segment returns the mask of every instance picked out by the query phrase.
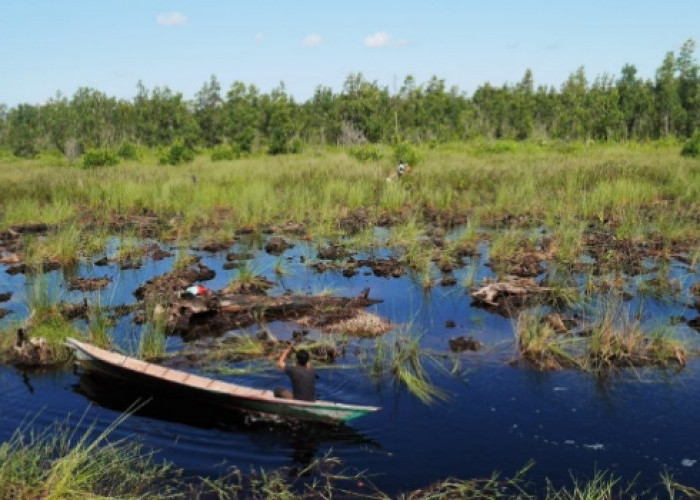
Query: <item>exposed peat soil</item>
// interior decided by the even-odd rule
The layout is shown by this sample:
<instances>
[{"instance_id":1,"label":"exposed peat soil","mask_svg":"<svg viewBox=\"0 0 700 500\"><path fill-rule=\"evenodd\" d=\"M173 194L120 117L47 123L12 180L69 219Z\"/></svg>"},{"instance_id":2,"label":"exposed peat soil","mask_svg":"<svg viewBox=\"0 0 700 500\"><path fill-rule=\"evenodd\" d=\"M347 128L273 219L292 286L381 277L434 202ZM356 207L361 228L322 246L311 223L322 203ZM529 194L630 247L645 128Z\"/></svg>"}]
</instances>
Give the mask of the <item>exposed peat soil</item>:
<instances>
[{"instance_id":1,"label":"exposed peat soil","mask_svg":"<svg viewBox=\"0 0 700 500\"><path fill-rule=\"evenodd\" d=\"M191 475L219 475L231 464L243 469L290 466L297 469L330 452L349 467L370 472L377 487L391 493L419 488L448 477L486 477L496 470L511 476L533 459L536 463L527 478L542 486L547 476L556 484L567 484L571 471L586 478L602 468L637 482L639 491L659 485L659 474L666 469L681 483L700 485L700 443L691 438L700 432L696 411L700 404L700 364L697 359L700 289L698 267L683 244L619 239L603 227L587 231L582 260L565 265L555 262L546 234L534 244L522 244L506 257L491 258L487 235L447 256L448 244L459 237L464 215L432 214L436 230L427 234L425 242L432 254L429 282L400 248L381 245L370 251L358 251L338 241L309 243L303 225L290 223L254 234L241 231L225 241L203 243L189 249L192 258L183 265L168 242L150 239L164 223L154 214L114 218L114 227L135 229L143 238L142 252L117 259L118 239L105 252L65 269L50 261L29 267L23 260L23 234L38 236L51 229L45 225L14 227L0 236L0 325L13 337L20 326L27 326L29 284L39 275L45 276L66 317L85 330L90 304L100 303L112 320L113 348L135 354L150 308L157 303L166 311L167 350L161 362L248 385L268 388L288 383L273 365L284 341L312 346L319 376L318 391L321 398L383 407L381 411L335 429L278 425L214 412L156 398L116 430L116 437L138 437ZM542 321L564 338L585 342L597 307L611 294L620 298L619 308L643 329L665 328L683 341L687 360L661 368L654 366L617 366L593 374L576 369L544 370L524 361L518 351L515 332L519 313L538 310ZM78 427L106 428L135 398L108 383L75 375L69 368L33 366L0 366L0 442L30 418L36 427L67 418ZM446 400L426 405L388 375L373 379L368 368L380 339L391 335L418 337L427 356L444 362L424 362L431 381L448 395ZM372 220L361 210L339 223L348 235L372 226L389 227L397 220ZM257 356L211 355L242 338L252 338L264 347ZM580 294L576 302L566 300L571 289ZM31 327L21 334L31 339Z\"/></svg>"}]
</instances>

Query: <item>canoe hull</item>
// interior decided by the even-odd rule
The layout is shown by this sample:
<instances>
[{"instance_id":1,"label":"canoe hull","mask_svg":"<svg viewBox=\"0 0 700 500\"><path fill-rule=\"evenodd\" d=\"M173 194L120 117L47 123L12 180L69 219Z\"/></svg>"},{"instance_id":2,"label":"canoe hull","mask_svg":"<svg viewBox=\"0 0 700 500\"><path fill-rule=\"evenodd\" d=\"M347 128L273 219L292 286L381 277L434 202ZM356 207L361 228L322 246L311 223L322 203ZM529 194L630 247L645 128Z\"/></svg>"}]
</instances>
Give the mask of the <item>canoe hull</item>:
<instances>
[{"instance_id":1,"label":"canoe hull","mask_svg":"<svg viewBox=\"0 0 700 500\"><path fill-rule=\"evenodd\" d=\"M192 374L178 370L170 369L117 354L70 338L66 344L75 351L77 363L85 372L106 376L124 383L141 389L148 388L156 396L160 395L178 398L189 401L198 401L227 410L251 412L268 416L333 423L347 421L378 410L378 407L354 405L324 401L309 402L275 397L271 391L253 389Z\"/></svg>"}]
</instances>

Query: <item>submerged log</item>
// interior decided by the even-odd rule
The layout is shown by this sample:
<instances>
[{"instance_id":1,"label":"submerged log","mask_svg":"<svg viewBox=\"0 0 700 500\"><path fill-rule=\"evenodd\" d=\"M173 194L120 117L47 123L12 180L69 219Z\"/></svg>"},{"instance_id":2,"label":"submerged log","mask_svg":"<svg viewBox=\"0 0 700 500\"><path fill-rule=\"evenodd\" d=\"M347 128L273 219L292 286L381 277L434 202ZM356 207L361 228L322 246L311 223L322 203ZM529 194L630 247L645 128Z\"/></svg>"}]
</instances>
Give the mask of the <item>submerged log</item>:
<instances>
[{"instance_id":1,"label":"submerged log","mask_svg":"<svg viewBox=\"0 0 700 500\"><path fill-rule=\"evenodd\" d=\"M508 281L492 282L479 287L470 293L472 297L475 301L496 307L499 305L499 301L505 297L514 296L525 296L539 293L551 290L550 288L542 287L531 279L512 278Z\"/></svg>"},{"instance_id":2,"label":"submerged log","mask_svg":"<svg viewBox=\"0 0 700 500\"><path fill-rule=\"evenodd\" d=\"M218 334L228 330L245 327L257 322L280 320L292 320L313 314L336 315L341 319L347 317L347 309L360 309L383 301L368 298L369 289L365 289L361 294L355 297L305 296L293 295L285 295L277 297L237 294L213 294L206 296L181 299L173 303L169 312L167 326L170 333L182 335L187 338L195 338L206 335Z\"/></svg>"},{"instance_id":3,"label":"submerged log","mask_svg":"<svg viewBox=\"0 0 700 500\"><path fill-rule=\"evenodd\" d=\"M472 290L471 295L474 305L488 308L509 317L514 315L516 309L528 305L533 298L552 292L553 288L540 286L534 279L526 278L508 277L506 281L492 282L488 282Z\"/></svg>"}]
</instances>

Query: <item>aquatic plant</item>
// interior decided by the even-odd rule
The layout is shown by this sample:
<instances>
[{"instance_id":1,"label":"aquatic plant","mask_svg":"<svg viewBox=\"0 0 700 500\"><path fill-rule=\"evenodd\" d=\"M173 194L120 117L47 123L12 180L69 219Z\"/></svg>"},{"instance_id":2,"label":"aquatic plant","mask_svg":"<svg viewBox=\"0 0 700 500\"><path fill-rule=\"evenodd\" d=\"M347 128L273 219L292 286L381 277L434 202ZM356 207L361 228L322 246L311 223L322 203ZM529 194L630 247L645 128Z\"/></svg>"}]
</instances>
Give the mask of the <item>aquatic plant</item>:
<instances>
[{"instance_id":1,"label":"aquatic plant","mask_svg":"<svg viewBox=\"0 0 700 500\"><path fill-rule=\"evenodd\" d=\"M149 361L162 359L166 351L167 337L166 333L167 321L167 308L159 303L152 303L145 306L145 321L142 327L138 348L138 356L142 359Z\"/></svg>"},{"instance_id":2,"label":"aquatic plant","mask_svg":"<svg viewBox=\"0 0 700 500\"><path fill-rule=\"evenodd\" d=\"M178 244L175 259L173 265L173 269L177 271L178 270L186 269L193 265L196 261L196 257L194 255L190 254L187 248L184 244Z\"/></svg>"},{"instance_id":3,"label":"aquatic plant","mask_svg":"<svg viewBox=\"0 0 700 500\"><path fill-rule=\"evenodd\" d=\"M100 347L108 349L112 342L111 329L113 325L113 321L109 316L107 310L102 306L99 297L88 305L87 317L88 321L87 326L87 338L89 342Z\"/></svg>"},{"instance_id":4,"label":"aquatic plant","mask_svg":"<svg viewBox=\"0 0 700 500\"><path fill-rule=\"evenodd\" d=\"M21 428L7 441L0 445L0 498L41 498L52 499L69 498L122 497L169 496L178 492L172 486L180 471L166 463L156 463L151 452L146 452L137 441L130 439L109 440L114 430L128 417L128 413L121 416L103 431L98 433L92 424L80 435L77 426L71 430L67 422L58 422L39 432Z\"/></svg>"},{"instance_id":5,"label":"aquatic plant","mask_svg":"<svg viewBox=\"0 0 700 500\"><path fill-rule=\"evenodd\" d=\"M37 275L31 275L27 285L25 300L29 314L22 324L17 324L11 333L15 333L18 328L22 328L24 335L24 342L34 342L39 346L31 358L23 361L38 365L61 364L70 359L70 351L63 345L66 338L79 335L79 331L70 320L65 317L60 302L60 290L57 282L50 281L44 273ZM5 353L11 352L11 346L15 341L16 335L7 335L2 338Z\"/></svg>"},{"instance_id":6,"label":"aquatic plant","mask_svg":"<svg viewBox=\"0 0 700 500\"><path fill-rule=\"evenodd\" d=\"M509 478L502 477L499 473L495 472L488 478L471 479L447 478L424 488L420 488L407 493L399 494L396 498L400 500L436 500L461 499L529 499L534 497L526 491L526 475L535 463L531 461Z\"/></svg>"},{"instance_id":7,"label":"aquatic plant","mask_svg":"<svg viewBox=\"0 0 700 500\"><path fill-rule=\"evenodd\" d=\"M236 362L247 359L260 358L270 354L271 348L263 341L250 335L244 335L232 335L227 337L221 342L217 343L215 347L206 351L205 359L209 361L223 361Z\"/></svg>"},{"instance_id":8,"label":"aquatic plant","mask_svg":"<svg viewBox=\"0 0 700 500\"><path fill-rule=\"evenodd\" d=\"M551 323L544 316L540 310L522 312L518 315L515 326L516 342L519 356L539 369L546 370L555 370L567 367L579 367L579 360L569 351L578 340L556 331Z\"/></svg>"},{"instance_id":9,"label":"aquatic plant","mask_svg":"<svg viewBox=\"0 0 700 500\"><path fill-rule=\"evenodd\" d=\"M274 271L277 276L281 277L285 276L289 274L289 272L288 268L284 259L280 256L276 261L274 267Z\"/></svg>"},{"instance_id":10,"label":"aquatic plant","mask_svg":"<svg viewBox=\"0 0 700 500\"><path fill-rule=\"evenodd\" d=\"M676 500L676 494L680 494L679 499L690 498L700 498L700 489L694 486L682 484L675 480L671 474L666 470L661 475L662 482L669 496L670 500Z\"/></svg>"},{"instance_id":11,"label":"aquatic plant","mask_svg":"<svg viewBox=\"0 0 700 500\"><path fill-rule=\"evenodd\" d=\"M608 471L596 471L591 479L582 479L572 474L570 486L556 487L548 479L545 496L547 500L598 500L620 498L635 498L634 489L634 480L627 484L621 484L621 479Z\"/></svg>"},{"instance_id":12,"label":"aquatic plant","mask_svg":"<svg viewBox=\"0 0 700 500\"><path fill-rule=\"evenodd\" d=\"M27 246L27 263L36 269L40 269L43 264L47 262L57 262L64 266L78 262L81 256L83 249L81 230L77 223L73 223L58 228L54 230L49 231L43 236L35 238Z\"/></svg>"},{"instance_id":13,"label":"aquatic plant","mask_svg":"<svg viewBox=\"0 0 700 500\"><path fill-rule=\"evenodd\" d=\"M397 332L389 338L383 337L376 339L372 347L373 355L364 354L360 356L365 367L371 376L377 379L387 376L397 385L405 388L425 404L431 404L437 399L447 399L447 394L431 382L424 363L426 361L442 369L441 361L433 354L421 348L420 343L420 337L412 333L408 327L405 332Z\"/></svg>"},{"instance_id":14,"label":"aquatic plant","mask_svg":"<svg viewBox=\"0 0 700 500\"><path fill-rule=\"evenodd\" d=\"M591 326L586 363L587 369L595 371L613 368L652 365L666 366L670 364L685 365L687 354L682 344L676 340L664 329L657 329L650 335L646 334L642 328L639 314L633 314L622 304L619 296L614 295L602 298L597 307L596 316Z\"/></svg>"}]
</instances>

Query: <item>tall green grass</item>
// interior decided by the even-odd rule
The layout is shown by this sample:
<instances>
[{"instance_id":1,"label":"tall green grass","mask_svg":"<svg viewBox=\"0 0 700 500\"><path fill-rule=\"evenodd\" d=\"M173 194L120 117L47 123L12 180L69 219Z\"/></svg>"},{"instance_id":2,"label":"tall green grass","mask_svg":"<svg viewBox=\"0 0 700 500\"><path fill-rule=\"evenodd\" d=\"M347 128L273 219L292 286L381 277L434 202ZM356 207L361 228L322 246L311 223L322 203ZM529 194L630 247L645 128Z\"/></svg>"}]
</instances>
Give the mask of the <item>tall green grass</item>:
<instances>
[{"instance_id":1,"label":"tall green grass","mask_svg":"<svg viewBox=\"0 0 700 500\"><path fill-rule=\"evenodd\" d=\"M159 360L163 358L166 352L167 340L167 334L166 332L168 308L158 303L147 303L145 306L146 310L145 321L142 327L138 347L138 354L141 359L150 360Z\"/></svg>"},{"instance_id":2,"label":"tall green grass","mask_svg":"<svg viewBox=\"0 0 700 500\"><path fill-rule=\"evenodd\" d=\"M178 493L166 483L178 475L172 465L156 463L151 453L144 450L136 441L128 439L112 439L113 430L129 415L124 415L103 431L98 433L92 425L81 434L64 423L58 422L42 431L19 428L10 439L0 445L0 498L47 499L86 498L135 498L156 495L162 498Z\"/></svg>"},{"instance_id":3,"label":"tall green grass","mask_svg":"<svg viewBox=\"0 0 700 500\"><path fill-rule=\"evenodd\" d=\"M163 232L175 231L189 238L208 228L258 227L289 219L306 222L309 227L331 227L339 219L361 208L372 218L382 213L414 217L422 227L427 223L424 210L441 213L448 221L452 215L478 213L482 228L497 227L507 219L511 228L530 228L545 224L554 238L560 241L561 261L571 261L579 251L577 237L586 223L601 225L612 218L618 221L616 236L623 238L648 237L651 231L672 233L675 240L697 242L698 234L694 217L700 197L700 167L678 155L678 145L641 146L634 144L596 145L565 151L548 144L525 143L495 150L476 143L453 143L420 150L421 162L404 182L385 182L385 176L394 169L389 159L363 163L332 147L299 155L255 156L232 161L213 162L205 156L197 157L193 163L179 166L161 166L152 158L97 170L83 170L44 160L36 161L0 159L0 197L3 201L0 228L29 221L74 226L86 212L105 227L114 213L137 215L149 210L166 222L176 217L176 225L163 224Z\"/></svg>"}]
</instances>

